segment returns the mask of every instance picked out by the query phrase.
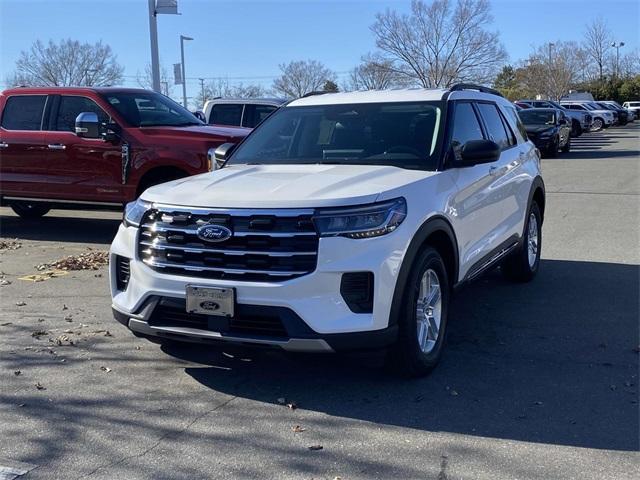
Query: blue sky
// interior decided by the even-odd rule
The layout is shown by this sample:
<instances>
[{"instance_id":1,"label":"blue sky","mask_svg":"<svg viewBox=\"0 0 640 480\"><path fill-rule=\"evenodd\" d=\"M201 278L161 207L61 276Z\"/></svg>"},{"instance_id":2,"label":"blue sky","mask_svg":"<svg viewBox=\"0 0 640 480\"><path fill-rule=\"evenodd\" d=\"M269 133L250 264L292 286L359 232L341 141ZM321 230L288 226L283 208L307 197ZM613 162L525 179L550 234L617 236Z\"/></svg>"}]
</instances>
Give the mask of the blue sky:
<instances>
[{"instance_id":1,"label":"blue sky","mask_svg":"<svg viewBox=\"0 0 640 480\"><path fill-rule=\"evenodd\" d=\"M390 8L407 12L411 2L398 0L329 0L317 1L179 0L180 16L164 15L158 17L161 61L171 73L171 65L180 61L179 34L191 36L196 39L186 44L186 65L189 94L195 94L199 77L227 77L231 83L259 83L268 87L279 71L278 64L299 59L315 59L324 63L343 79L363 54L376 48L369 28L377 12ZM10 72L21 50L26 49L36 40L71 38L91 42L102 40L110 45L125 68L125 85L137 86L135 75L144 69L150 58L147 0L0 0L0 88ZM601 15L616 32L617 40L626 42L621 53L639 46L640 0L492 0L493 28L499 31L512 61L526 57L534 45L557 40L580 40L586 23Z\"/></svg>"}]
</instances>

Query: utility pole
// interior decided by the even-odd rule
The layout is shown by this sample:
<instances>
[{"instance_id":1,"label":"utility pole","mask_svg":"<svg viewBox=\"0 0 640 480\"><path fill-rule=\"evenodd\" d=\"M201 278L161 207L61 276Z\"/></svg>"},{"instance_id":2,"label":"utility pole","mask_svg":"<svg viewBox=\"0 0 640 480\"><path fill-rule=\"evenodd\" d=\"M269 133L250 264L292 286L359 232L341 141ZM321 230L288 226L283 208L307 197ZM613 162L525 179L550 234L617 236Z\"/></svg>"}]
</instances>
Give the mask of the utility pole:
<instances>
[{"instance_id":1,"label":"utility pole","mask_svg":"<svg viewBox=\"0 0 640 480\"><path fill-rule=\"evenodd\" d=\"M615 48L616 48L616 64L614 74L616 79L617 78L619 77L619 49L625 45L625 43L623 42L614 42L610 45Z\"/></svg>"},{"instance_id":2,"label":"utility pole","mask_svg":"<svg viewBox=\"0 0 640 480\"><path fill-rule=\"evenodd\" d=\"M189 41L194 39L188 36L180 35L181 57L182 78L183 96L183 105L186 109L187 107L186 81L185 67L184 52L184 41Z\"/></svg>"},{"instance_id":3,"label":"utility pole","mask_svg":"<svg viewBox=\"0 0 640 480\"><path fill-rule=\"evenodd\" d=\"M206 79L202 78L197 79L200 81L201 87L201 96L203 104L204 104L205 100L205 96L204 81Z\"/></svg>"},{"instance_id":4,"label":"utility pole","mask_svg":"<svg viewBox=\"0 0 640 480\"><path fill-rule=\"evenodd\" d=\"M556 45L550 42L548 45L548 62L549 66L548 79L548 90L547 94L549 99L551 99L553 95L552 96L553 84L556 82L553 82L552 67L553 69L552 62L553 64L552 51L552 47ZM553 100L557 100L554 97Z\"/></svg>"},{"instance_id":5,"label":"utility pole","mask_svg":"<svg viewBox=\"0 0 640 480\"><path fill-rule=\"evenodd\" d=\"M177 0L148 0L150 41L151 51L151 61L152 87L154 91L161 92L160 72L159 61L158 43L157 22L157 14L169 14L178 15L177 6Z\"/></svg>"},{"instance_id":6,"label":"utility pole","mask_svg":"<svg viewBox=\"0 0 640 480\"><path fill-rule=\"evenodd\" d=\"M157 92L161 91L160 84L159 55L158 50L157 20L156 15L156 4L155 0L148 0L149 12L149 27L150 33L151 55L152 85L153 90Z\"/></svg>"}]
</instances>

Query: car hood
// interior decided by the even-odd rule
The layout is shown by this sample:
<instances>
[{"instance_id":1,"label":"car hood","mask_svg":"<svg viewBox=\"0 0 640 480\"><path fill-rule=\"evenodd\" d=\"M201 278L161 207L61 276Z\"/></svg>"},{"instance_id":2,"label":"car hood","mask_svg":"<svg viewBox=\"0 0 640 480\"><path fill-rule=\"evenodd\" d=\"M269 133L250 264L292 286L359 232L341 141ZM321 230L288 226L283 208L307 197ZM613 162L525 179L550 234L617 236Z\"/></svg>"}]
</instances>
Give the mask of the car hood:
<instances>
[{"instance_id":1,"label":"car hood","mask_svg":"<svg viewBox=\"0 0 640 480\"><path fill-rule=\"evenodd\" d=\"M525 125L526 132L530 134L538 134L548 130L553 130L551 129L556 128L552 125Z\"/></svg>"},{"instance_id":2,"label":"car hood","mask_svg":"<svg viewBox=\"0 0 640 480\"><path fill-rule=\"evenodd\" d=\"M425 178L437 173L418 170L410 170L389 166L347 165L232 165L216 171L170 182L152 187L143 193L142 200L173 205L212 208L301 208L365 204L374 202L382 193Z\"/></svg>"},{"instance_id":3,"label":"car hood","mask_svg":"<svg viewBox=\"0 0 640 480\"><path fill-rule=\"evenodd\" d=\"M231 127L200 125L193 126L158 126L140 127L140 131L145 135L170 138L171 137L178 137L182 139L188 139L188 138L201 140L222 139L228 139L236 142L244 138L252 129L237 127Z\"/></svg>"}]
</instances>

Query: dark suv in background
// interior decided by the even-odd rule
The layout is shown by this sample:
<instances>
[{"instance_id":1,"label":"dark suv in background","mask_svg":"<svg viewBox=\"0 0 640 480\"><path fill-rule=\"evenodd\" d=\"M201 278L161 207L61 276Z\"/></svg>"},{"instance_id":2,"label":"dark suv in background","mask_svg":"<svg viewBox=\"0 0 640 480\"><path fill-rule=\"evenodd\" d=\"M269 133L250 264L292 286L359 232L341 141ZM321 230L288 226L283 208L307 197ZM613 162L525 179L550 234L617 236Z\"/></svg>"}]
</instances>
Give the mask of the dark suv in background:
<instances>
[{"instance_id":1,"label":"dark suv in background","mask_svg":"<svg viewBox=\"0 0 640 480\"><path fill-rule=\"evenodd\" d=\"M550 100L519 100L513 103L524 108L553 108L563 111L566 116L570 118L571 122L571 137L579 137L582 133L587 132L591 129L593 118L590 114L584 111L572 110L566 108L557 102Z\"/></svg>"}]
</instances>

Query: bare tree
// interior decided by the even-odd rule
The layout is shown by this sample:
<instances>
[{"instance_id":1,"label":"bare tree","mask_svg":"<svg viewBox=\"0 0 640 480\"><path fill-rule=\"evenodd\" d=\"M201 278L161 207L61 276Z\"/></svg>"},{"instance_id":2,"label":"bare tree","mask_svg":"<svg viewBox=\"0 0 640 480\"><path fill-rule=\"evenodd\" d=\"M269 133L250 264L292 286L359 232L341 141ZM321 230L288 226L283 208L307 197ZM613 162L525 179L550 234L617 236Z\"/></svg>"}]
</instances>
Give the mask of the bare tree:
<instances>
[{"instance_id":1,"label":"bare tree","mask_svg":"<svg viewBox=\"0 0 640 480\"><path fill-rule=\"evenodd\" d=\"M486 28L492 21L488 0L458 0L454 8L451 0L435 0L428 4L421 0L412 0L411 15L401 14L391 10L376 15L376 22L370 27L376 38L376 45L393 60L396 72L415 80L421 85L428 88L449 86L456 81L474 81L480 83L490 83L507 57L506 52L499 40L499 32L490 32Z\"/></svg>"},{"instance_id":2,"label":"bare tree","mask_svg":"<svg viewBox=\"0 0 640 480\"><path fill-rule=\"evenodd\" d=\"M56 44L50 40L46 46L39 40L34 43L28 51L22 51L16 63L15 82L20 84L38 86L102 86L118 84L122 79L124 68L119 64L110 47L100 41L92 45L88 43L82 44L78 41L68 39Z\"/></svg>"},{"instance_id":3,"label":"bare tree","mask_svg":"<svg viewBox=\"0 0 640 480\"><path fill-rule=\"evenodd\" d=\"M406 86L408 79L403 75L399 75L395 69L392 60L385 58L379 54L367 54L361 58L361 63L354 68L350 73L348 82L345 86L347 90L381 90L395 87Z\"/></svg>"},{"instance_id":4,"label":"bare tree","mask_svg":"<svg viewBox=\"0 0 640 480\"><path fill-rule=\"evenodd\" d=\"M274 80L272 88L275 92L289 98L298 98L309 92L314 91L321 90L327 81L335 82L336 78L335 73L316 60L308 60L306 61L293 61L288 64L280 64L281 76Z\"/></svg>"},{"instance_id":5,"label":"bare tree","mask_svg":"<svg viewBox=\"0 0 640 480\"><path fill-rule=\"evenodd\" d=\"M558 100L580 79L581 64L583 57L581 50L576 42L563 42L557 41L553 43L547 43L534 50L527 60L524 66L518 69L515 76L517 85L523 90L529 92L533 95L540 95L546 98Z\"/></svg>"},{"instance_id":6,"label":"bare tree","mask_svg":"<svg viewBox=\"0 0 640 480\"><path fill-rule=\"evenodd\" d=\"M160 67L160 79L161 93L167 96L171 96L173 93L173 84L174 80L170 76L166 66L162 65ZM147 89L152 89L153 87L151 65L147 64L142 74L138 71L136 74L136 81L140 87Z\"/></svg>"},{"instance_id":7,"label":"bare tree","mask_svg":"<svg viewBox=\"0 0 640 480\"><path fill-rule=\"evenodd\" d=\"M601 82L604 78L605 68L609 60L611 49L611 45L613 38L606 22L601 18L597 18L591 24L587 25L584 36L583 45L585 50L590 58L596 65L598 73L598 78Z\"/></svg>"},{"instance_id":8,"label":"bare tree","mask_svg":"<svg viewBox=\"0 0 640 480\"><path fill-rule=\"evenodd\" d=\"M227 79L218 78L205 84L204 88L200 88L197 95L194 100L195 103L200 109L206 101L216 98L256 98L263 97L269 94L268 90L260 85L238 83L234 85L230 85Z\"/></svg>"}]
</instances>

